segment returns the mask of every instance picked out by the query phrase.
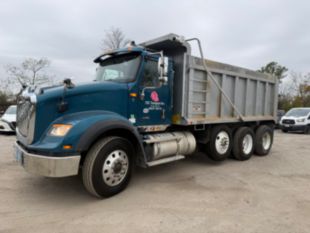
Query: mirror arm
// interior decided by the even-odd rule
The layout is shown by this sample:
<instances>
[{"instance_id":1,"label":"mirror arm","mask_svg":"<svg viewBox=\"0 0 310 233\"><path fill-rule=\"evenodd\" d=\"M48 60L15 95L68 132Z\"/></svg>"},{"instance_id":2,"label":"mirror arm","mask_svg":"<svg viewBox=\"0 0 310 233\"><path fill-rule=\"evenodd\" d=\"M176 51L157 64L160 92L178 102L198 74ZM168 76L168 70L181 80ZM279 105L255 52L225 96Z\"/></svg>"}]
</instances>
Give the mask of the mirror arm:
<instances>
[{"instance_id":1,"label":"mirror arm","mask_svg":"<svg viewBox=\"0 0 310 233\"><path fill-rule=\"evenodd\" d=\"M150 89L148 90L156 89L156 87L144 87L141 92L140 97L141 100L144 100L145 94L145 90Z\"/></svg>"},{"instance_id":2,"label":"mirror arm","mask_svg":"<svg viewBox=\"0 0 310 233\"><path fill-rule=\"evenodd\" d=\"M162 80L163 76L164 62L164 56L163 51L160 51L160 58L161 62L160 67L161 67L160 72L160 77Z\"/></svg>"}]
</instances>

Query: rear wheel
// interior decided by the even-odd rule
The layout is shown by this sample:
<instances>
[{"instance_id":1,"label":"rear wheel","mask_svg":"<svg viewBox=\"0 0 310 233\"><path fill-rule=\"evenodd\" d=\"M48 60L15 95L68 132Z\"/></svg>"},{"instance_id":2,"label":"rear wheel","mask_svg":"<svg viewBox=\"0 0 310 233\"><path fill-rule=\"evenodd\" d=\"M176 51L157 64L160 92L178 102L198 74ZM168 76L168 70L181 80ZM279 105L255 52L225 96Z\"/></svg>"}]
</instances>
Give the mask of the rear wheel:
<instances>
[{"instance_id":1,"label":"rear wheel","mask_svg":"<svg viewBox=\"0 0 310 233\"><path fill-rule=\"evenodd\" d=\"M235 159L242 161L247 160L252 156L254 149L254 133L252 129L248 127L240 127L236 132L234 136L233 149L233 155Z\"/></svg>"},{"instance_id":2,"label":"rear wheel","mask_svg":"<svg viewBox=\"0 0 310 233\"><path fill-rule=\"evenodd\" d=\"M212 129L211 134L210 140L207 144L207 155L213 160L218 161L222 161L226 159L230 154L231 152L232 144L231 129L226 126L217 126Z\"/></svg>"},{"instance_id":3,"label":"rear wheel","mask_svg":"<svg viewBox=\"0 0 310 233\"><path fill-rule=\"evenodd\" d=\"M273 129L265 125L261 125L263 126L259 126L255 134L255 153L258 155L263 156L268 154L272 146L273 140Z\"/></svg>"},{"instance_id":4,"label":"rear wheel","mask_svg":"<svg viewBox=\"0 0 310 233\"><path fill-rule=\"evenodd\" d=\"M86 189L92 194L98 197L108 197L116 194L120 192L125 189L129 182L131 177L133 149L131 143L127 140L123 138L112 136L100 140L92 146L85 159L82 170L83 182Z\"/></svg>"},{"instance_id":5,"label":"rear wheel","mask_svg":"<svg viewBox=\"0 0 310 233\"><path fill-rule=\"evenodd\" d=\"M284 133L287 133L289 131L285 129L282 129L283 134Z\"/></svg>"}]
</instances>

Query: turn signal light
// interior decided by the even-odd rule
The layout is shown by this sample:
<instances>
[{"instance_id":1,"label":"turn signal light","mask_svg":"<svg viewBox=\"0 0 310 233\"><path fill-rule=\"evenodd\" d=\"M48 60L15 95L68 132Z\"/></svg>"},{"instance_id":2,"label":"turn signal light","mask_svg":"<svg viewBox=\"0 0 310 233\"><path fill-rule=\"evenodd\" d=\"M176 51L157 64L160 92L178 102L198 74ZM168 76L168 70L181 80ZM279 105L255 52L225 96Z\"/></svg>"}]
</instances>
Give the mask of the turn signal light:
<instances>
[{"instance_id":1,"label":"turn signal light","mask_svg":"<svg viewBox=\"0 0 310 233\"><path fill-rule=\"evenodd\" d=\"M72 149L72 145L65 145L64 144L63 149L69 150L70 149Z\"/></svg>"},{"instance_id":2,"label":"turn signal light","mask_svg":"<svg viewBox=\"0 0 310 233\"><path fill-rule=\"evenodd\" d=\"M130 97L137 97L137 93L130 93Z\"/></svg>"}]
</instances>

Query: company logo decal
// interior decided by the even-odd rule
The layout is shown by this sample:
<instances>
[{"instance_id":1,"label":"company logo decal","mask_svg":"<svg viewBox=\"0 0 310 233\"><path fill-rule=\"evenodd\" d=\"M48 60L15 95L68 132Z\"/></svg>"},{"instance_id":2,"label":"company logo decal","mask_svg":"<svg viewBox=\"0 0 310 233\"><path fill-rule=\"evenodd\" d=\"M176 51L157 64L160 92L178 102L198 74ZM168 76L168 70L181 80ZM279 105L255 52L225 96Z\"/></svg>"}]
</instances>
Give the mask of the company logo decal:
<instances>
[{"instance_id":1,"label":"company logo decal","mask_svg":"<svg viewBox=\"0 0 310 233\"><path fill-rule=\"evenodd\" d=\"M157 102L159 102L160 101L158 95L159 94L155 91L153 91L151 92L151 96L150 96L152 101Z\"/></svg>"}]
</instances>

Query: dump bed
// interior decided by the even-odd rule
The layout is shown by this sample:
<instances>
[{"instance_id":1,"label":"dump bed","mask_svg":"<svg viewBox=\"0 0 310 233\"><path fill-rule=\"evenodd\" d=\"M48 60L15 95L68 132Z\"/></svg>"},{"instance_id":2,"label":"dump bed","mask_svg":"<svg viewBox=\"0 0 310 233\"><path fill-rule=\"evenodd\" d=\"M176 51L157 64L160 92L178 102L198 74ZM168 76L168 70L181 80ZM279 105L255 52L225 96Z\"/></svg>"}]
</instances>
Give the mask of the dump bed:
<instances>
[{"instance_id":1,"label":"dump bed","mask_svg":"<svg viewBox=\"0 0 310 233\"><path fill-rule=\"evenodd\" d=\"M194 124L205 124L246 121L274 121L276 116L278 88L277 78L273 76L238 67L209 60L205 60L207 68L213 76L208 75L203 65L203 59L191 55L191 48L188 42L180 42L177 35L173 34L172 34L150 41L143 43L142 45L152 49L163 50L165 55L172 57L174 64L175 76L174 80L173 109L174 107L173 123L183 125Z\"/></svg>"}]
</instances>

